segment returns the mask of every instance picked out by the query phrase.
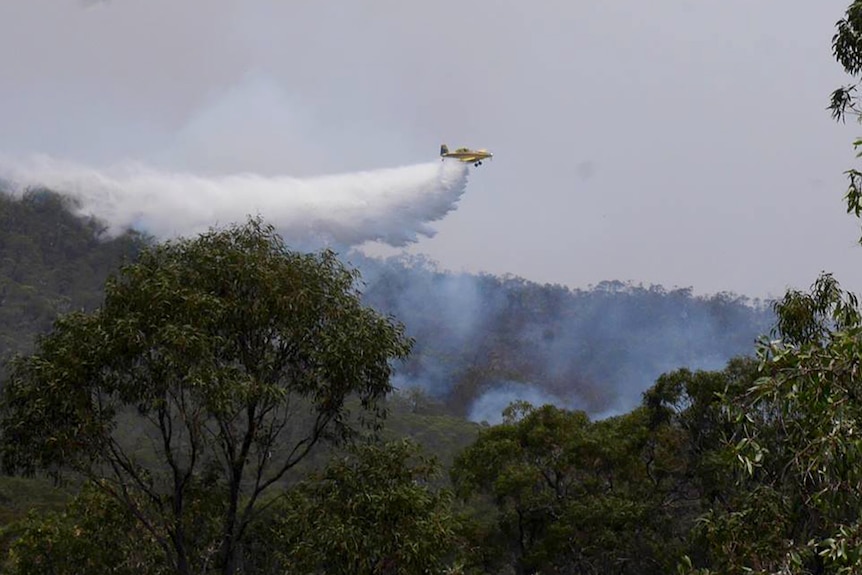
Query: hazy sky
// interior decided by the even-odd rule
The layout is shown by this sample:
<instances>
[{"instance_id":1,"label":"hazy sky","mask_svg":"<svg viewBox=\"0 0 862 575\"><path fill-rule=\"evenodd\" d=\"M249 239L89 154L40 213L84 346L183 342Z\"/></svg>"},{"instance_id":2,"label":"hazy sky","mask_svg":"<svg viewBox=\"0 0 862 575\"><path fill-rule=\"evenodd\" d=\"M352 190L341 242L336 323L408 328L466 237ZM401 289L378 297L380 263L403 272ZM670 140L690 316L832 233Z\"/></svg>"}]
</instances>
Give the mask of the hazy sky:
<instances>
[{"instance_id":1,"label":"hazy sky","mask_svg":"<svg viewBox=\"0 0 862 575\"><path fill-rule=\"evenodd\" d=\"M408 249L430 255L446 269L518 274L530 280L582 287L608 279L693 287L701 293L729 290L754 296L780 295L788 287L807 287L821 270L832 271L846 287L862 291L862 247L857 247L858 224L843 211L844 170L855 165L851 143L862 126L834 124L825 108L830 91L847 80L831 56L832 28L850 1L644 0L593 1L437 0L428 2L331 0L325 2L232 0L9 0L0 4L0 154L21 158L36 153L101 167L132 159L163 169L218 175L242 172L300 177L433 161L441 143L491 148L496 158L473 172L458 210L436 225L439 234Z\"/></svg>"}]
</instances>

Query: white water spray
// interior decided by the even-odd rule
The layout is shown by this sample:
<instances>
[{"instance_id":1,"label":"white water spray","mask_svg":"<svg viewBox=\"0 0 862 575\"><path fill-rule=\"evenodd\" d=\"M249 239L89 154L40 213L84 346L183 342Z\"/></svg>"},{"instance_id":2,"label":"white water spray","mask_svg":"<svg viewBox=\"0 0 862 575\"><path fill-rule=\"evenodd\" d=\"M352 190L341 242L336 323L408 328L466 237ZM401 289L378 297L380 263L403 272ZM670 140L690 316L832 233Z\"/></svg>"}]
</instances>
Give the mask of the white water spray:
<instances>
[{"instance_id":1,"label":"white water spray","mask_svg":"<svg viewBox=\"0 0 862 575\"><path fill-rule=\"evenodd\" d=\"M22 162L0 160L0 177L11 183L13 194L21 195L27 188L44 187L75 198L80 215L93 216L105 222L113 235L130 228L146 232L161 239L200 233L212 226L225 225L243 220L249 215L258 215L275 226L288 241L317 241L349 246L375 240L399 247L417 241L420 235L430 237L436 233L428 224L440 219L455 208L467 185L468 165L447 160L409 166L311 178L267 177L251 174L240 174L221 177L205 177L188 174L163 172L138 165L101 170L42 157Z\"/></svg>"}]
</instances>

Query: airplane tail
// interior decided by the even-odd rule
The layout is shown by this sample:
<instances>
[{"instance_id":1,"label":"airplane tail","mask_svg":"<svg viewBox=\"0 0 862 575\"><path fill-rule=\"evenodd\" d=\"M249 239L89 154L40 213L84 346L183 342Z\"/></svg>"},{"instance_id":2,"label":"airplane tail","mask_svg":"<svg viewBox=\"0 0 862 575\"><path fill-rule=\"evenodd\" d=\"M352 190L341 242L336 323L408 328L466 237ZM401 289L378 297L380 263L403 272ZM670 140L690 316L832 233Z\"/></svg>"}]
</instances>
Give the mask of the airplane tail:
<instances>
[{"instance_id":1,"label":"airplane tail","mask_svg":"<svg viewBox=\"0 0 862 575\"><path fill-rule=\"evenodd\" d=\"M446 144L442 144L440 148L440 155L442 156L448 153L450 151L449 150Z\"/></svg>"}]
</instances>

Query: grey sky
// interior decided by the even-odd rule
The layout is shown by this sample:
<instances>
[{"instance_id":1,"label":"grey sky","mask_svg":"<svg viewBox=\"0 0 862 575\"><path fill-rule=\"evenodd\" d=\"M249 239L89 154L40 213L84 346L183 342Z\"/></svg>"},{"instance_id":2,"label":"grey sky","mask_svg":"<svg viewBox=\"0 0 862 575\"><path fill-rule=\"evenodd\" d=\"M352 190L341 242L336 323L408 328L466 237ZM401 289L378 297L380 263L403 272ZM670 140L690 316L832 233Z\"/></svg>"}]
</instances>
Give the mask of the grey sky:
<instances>
[{"instance_id":1,"label":"grey sky","mask_svg":"<svg viewBox=\"0 0 862 575\"><path fill-rule=\"evenodd\" d=\"M846 287L862 290L862 249L855 246L857 223L842 212L843 171L854 164L851 142L862 126L834 124L825 109L830 90L847 81L829 53L833 27L850 0L796 1L705 0L535 1L494 0L413 2L391 0L310 2L201 0L116 0L94 4L73 0L11 0L0 5L0 154L19 156L40 153L99 166L132 159L163 168L217 175L240 171L301 176L418 163L433 159L441 142L492 148L496 159L474 172L458 210L436 225L439 234L410 247L455 270L509 272L534 280L583 287L609 278L694 287L699 293L729 290L754 296L780 295L787 286L806 287L822 269L834 272Z\"/></svg>"}]
</instances>

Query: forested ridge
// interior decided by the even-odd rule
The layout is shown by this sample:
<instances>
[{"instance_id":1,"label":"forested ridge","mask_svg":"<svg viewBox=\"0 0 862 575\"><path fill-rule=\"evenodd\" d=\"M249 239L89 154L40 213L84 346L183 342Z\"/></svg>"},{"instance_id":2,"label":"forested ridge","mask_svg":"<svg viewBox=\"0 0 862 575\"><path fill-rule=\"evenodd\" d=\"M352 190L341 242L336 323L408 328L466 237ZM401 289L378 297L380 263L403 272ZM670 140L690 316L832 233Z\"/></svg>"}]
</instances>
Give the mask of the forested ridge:
<instances>
[{"instance_id":1,"label":"forested ridge","mask_svg":"<svg viewBox=\"0 0 862 575\"><path fill-rule=\"evenodd\" d=\"M65 199L42 189L16 201L0 193L0 342L6 359L0 403L0 462L7 476L0 485L0 569L14 575L81 574L546 574L850 574L862 572L862 307L828 272L805 290L791 290L769 307L728 294L696 299L689 291L609 282L581 292L508 278L446 274L421 262L368 260L357 254L294 251L261 217L171 242L153 242L134 234L108 239L97 221L72 217ZM853 2L837 26L832 48L854 83L862 73L862 2ZM856 83L833 91L830 108L836 120L861 113ZM851 168L845 202L849 215L862 216L862 173ZM470 423L462 415L477 416L493 395L505 405L500 424ZM626 404L607 396L603 385L630 398ZM540 401L504 401L518 394Z\"/></svg>"},{"instance_id":2,"label":"forested ridge","mask_svg":"<svg viewBox=\"0 0 862 575\"><path fill-rule=\"evenodd\" d=\"M497 419L509 400L524 389L548 401L597 413L628 410L660 373L680 367L718 369L730 358L752 352L754 340L768 330L773 320L767 303L728 293L694 297L690 288L668 289L609 280L589 289L572 289L557 285L540 285L520 278L441 272L432 263L419 258L379 260L351 252L341 255L361 271L363 301L385 314L392 314L404 323L415 344L409 360L396 373L398 387L420 387L455 415ZM19 200L0 192L0 359L29 349L37 336L47 332L57 315L78 309L91 310L100 305L105 280L124 263L132 260L142 247L153 241L135 231L111 238L97 219L74 217L72 201L48 190L32 190Z\"/></svg>"},{"instance_id":3,"label":"forested ridge","mask_svg":"<svg viewBox=\"0 0 862 575\"><path fill-rule=\"evenodd\" d=\"M398 317L417 341L412 355L397 376L402 385L418 385L446 403L454 412L478 420L497 416L518 392L594 414L626 411L638 403L640 395L661 373L681 367L696 369L719 369L732 357L751 354L757 338L768 331L774 320L768 303L729 293L695 297L691 289L636 285L629 282L607 281L584 290L555 285L541 285L516 277L445 273L420 258L373 260L349 253L350 260L363 272L365 300L375 308Z\"/></svg>"},{"instance_id":4,"label":"forested ridge","mask_svg":"<svg viewBox=\"0 0 862 575\"><path fill-rule=\"evenodd\" d=\"M138 234L130 232L121 237L106 241L104 229L98 221L74 216L70 200L46 190L31 190L20 200L13 200L5 191L0 181L0 360L7 360L12 353L29 351L36 336L47 332L58 315L76 309L93 309L101 303L105 279L124 262L134 257L145 239Z\"/></svg>"}]
</instances>

